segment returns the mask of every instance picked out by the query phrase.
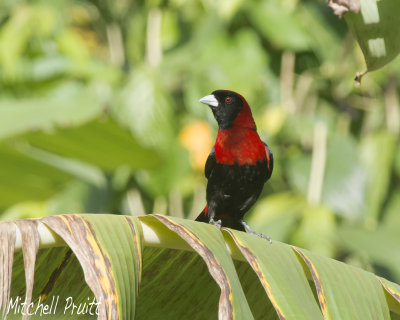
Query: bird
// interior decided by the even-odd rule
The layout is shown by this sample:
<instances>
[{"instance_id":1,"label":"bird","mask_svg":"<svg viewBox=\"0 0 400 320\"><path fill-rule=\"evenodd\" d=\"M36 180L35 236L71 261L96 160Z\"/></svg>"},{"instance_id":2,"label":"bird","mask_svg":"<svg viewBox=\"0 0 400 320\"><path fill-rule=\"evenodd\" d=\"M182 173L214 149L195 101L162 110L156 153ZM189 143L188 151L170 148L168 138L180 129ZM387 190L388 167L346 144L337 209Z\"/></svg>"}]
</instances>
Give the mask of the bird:
<instances>
[{"instance_id":1,"label":"bird","mask_svg":"<svg viewBox=\"0 0 400 320\"><path fill-rule=\"evenodd\" d=\"M259 197L266 181L270 179L273 169L273 155L271 149L260 138L257 132L257 128L250 108L244 97L238 93L228 90L217 90L199 100L200 102L209 106L218 124L218 131L215 143L206 161L204 173L207 179L206 196L206 204L203 210L195 220L213 224L220 228L225 227L247 232L266 238L271 242L270 237L262 234L256 233L243 219L247 211L252 207Z\"/></svg>"}]
</instances>

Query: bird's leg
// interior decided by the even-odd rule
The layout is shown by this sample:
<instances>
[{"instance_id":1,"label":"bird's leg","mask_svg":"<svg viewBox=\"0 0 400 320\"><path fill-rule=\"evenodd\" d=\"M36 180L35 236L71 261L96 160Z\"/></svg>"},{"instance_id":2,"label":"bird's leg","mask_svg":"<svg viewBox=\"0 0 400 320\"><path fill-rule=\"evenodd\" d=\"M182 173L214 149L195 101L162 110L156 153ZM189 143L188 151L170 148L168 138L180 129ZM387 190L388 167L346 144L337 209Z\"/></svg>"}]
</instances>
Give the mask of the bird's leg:
<instances>
[{"instance_id":1,"label":"bird's leg","mask_svg":"<svg viewBox=\"0 0 400 320\"><path fill-rule=\"evenodd\" d=\"M257 233L253 230L251 228L244 220L240 220L241 223L247 231L251 234L258 236L267 240L271 243L272 243L272 242L271 238L267 235L261 234L262 233Z\"/></svg>"},{"instance_id":2,"label":"bird's leg","mask_svg":"<svg viewBox=\"0 0 400 320\"><path fill-rule=\"evenodd\" d=\"M212 218L210 218L209 223L210 223L216 226L217 226L220 230L222 226L222 222L221 219L217 220L217 221Z\"/></svg>"},{"instance_id":3,"label":"bird's leg","mask_svg":"<svg viewBox=\"0 0 400 320\"><path fill-rule=\"evenodd\" d=\"M209 209L209 223L214 225L218 227L220 230L222 226L222 222L221 219L217 220L218 221L214 220L215 214L214 209L210 208Z\"/></svg>"}]
</instances>

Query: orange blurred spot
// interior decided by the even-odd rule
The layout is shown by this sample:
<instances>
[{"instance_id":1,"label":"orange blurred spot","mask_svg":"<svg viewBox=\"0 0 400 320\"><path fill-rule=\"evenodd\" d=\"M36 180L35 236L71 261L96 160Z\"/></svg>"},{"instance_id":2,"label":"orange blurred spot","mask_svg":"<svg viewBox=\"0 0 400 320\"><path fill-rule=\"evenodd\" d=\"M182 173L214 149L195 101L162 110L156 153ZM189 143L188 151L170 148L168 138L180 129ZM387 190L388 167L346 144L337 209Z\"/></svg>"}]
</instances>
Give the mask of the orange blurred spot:
<instances>
[{"instance_id":1,"label":"orange blurred spot","mask_svg":"<svg viewBox=\"0 0 400 320\"><path fill-rule=\"evenodd\" d=\"M179 139L183 146L185 146L189 152L191 164L194 169L199 170L203 170L207 158L212 148L212 131L210 127L206 122L202 121L197 121L189 124L182 129L179 135Z\"/></svg>"}]
</instances>

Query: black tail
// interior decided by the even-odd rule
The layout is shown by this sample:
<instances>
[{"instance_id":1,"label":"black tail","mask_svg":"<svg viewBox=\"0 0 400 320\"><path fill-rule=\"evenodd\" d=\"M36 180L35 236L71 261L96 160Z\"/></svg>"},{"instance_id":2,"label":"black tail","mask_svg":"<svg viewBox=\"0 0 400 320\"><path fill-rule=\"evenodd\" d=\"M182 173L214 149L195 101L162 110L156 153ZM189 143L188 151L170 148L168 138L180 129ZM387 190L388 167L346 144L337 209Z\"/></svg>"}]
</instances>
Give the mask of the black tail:
<instances>
[{"instance_id":1,"label":"black tail","mask_svg":"<svg viewBox=\"0 0 400 320\"><path fill-rule=\"evenodd\" d=\"M217 220L221 219L222 225L222 227L225 227L245 232L245 229L238 218L229 216L230 215L226 215L223 217L217 217L213 219ZM195 220L200 222L209 223L210 218L209 218L207 214L208 212L208 205L206 205L202 212L199 215Z\"/></svg>"},{"instance_id":2,"label":"black tail","mask_svg":"<svg viewBox=\"0 0 400 320\"><path fill-rule=\"evenodd\" d=\"M208 223L209 221L209 217L207 215L208 209L208 205L206 205L202 212L199 215L195 220L196 221Z\"/></svg>"}]
</instances>

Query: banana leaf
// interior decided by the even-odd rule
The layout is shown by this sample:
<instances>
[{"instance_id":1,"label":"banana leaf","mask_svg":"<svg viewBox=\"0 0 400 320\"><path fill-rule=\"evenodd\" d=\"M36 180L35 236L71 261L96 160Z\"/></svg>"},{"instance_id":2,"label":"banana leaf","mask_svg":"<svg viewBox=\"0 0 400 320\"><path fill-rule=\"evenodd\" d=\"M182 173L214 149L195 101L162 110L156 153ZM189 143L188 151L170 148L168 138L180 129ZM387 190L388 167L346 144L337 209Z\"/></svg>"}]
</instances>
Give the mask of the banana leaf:
<instances>
[{"instance_id":1,"label":"banana leaf","mask_svg":"<svg viewBox=\"0 0 400 320\"><path fill-rule=\"evenodd\" d=\"M14 319L180 319L325 319L397 319L400 314L400 286L361 269L316 254L306 250L275 241L269 242L262 238L230 229L219 229L215 226L184 219L160 215L150 215L136 217L104 214L98 215L78 215L73 214L4 222L0 222L0 310L2 318Z\"/></svg>"}]
</instances>

